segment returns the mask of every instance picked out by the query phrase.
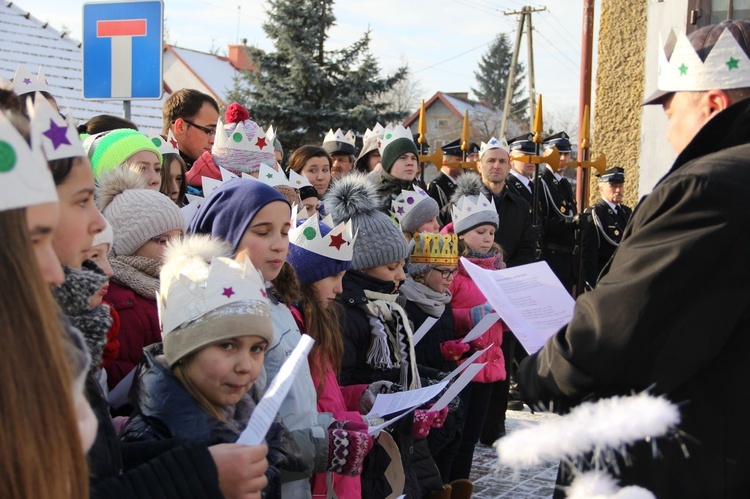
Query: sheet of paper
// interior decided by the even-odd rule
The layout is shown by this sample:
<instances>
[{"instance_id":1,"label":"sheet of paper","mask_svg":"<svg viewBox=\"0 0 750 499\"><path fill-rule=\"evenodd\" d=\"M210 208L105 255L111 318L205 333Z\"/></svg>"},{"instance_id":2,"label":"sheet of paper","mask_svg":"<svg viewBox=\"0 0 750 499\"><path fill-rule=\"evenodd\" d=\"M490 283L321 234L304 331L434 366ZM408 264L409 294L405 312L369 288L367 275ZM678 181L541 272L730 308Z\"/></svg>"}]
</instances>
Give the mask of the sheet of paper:
<instances>
[{"instance_id":1,"label":"sheet of paper","mask_svg":"<svg viewBox=\"0 0 750 499\"><path fill-rule=\"evenodd\" d=\"M477 351L465 360L444 379L444 381L450 381L461 373L465 370L479 357L490 349L495 343L492 343L484 349Z\"/></svg>"},{"instance_id":2,"label":"sheet of paper","mask_svg":"<svg viewBox=\"0 0 750 499\"><path fill-rule=\"evenodd\" d=\"M440 383L422 388L389 394L378 394L372 408L366 416L378 416L383 417L393 413L414 408L420 406L433 398L443 390L449 382L445 380Z\"/></svg>"},{"instance_id":3,"label":"sheet of paper","mask_svg":"<svg viewBox=\"0 0 750 499\"><path fill-rule=\"evenodd\" d=\"M368 428L368 434L372 437L384 429L402 418L411 412L411 410L404 412L397 416L378 425L374 426Z\"/></svg>"},{"instance_id":4,"label":"sheet of paper","mask_svg":"<svg viewBox=\"0 0 750 499\"><path fill-rule=\"evenodd\" d=\"M248 445L259 445L263 440L276 416L281 405L292 385L297 372L302 364L307 362L307 356L313 345L314 341L309 335L302 335L301 339L291 354L284 363L276 376L266 391L263 397L254 410L247 426L238 439L237 443Z\"/></svg>"},{"instance_id":5,"label":"sheet of paper","mask_svg":"<svg viewBox=\"0 0 750 499\"><path fill-rule=\"evenodd\" d=\"M542 261L502 270L489 270L483 269L462 258L462 262L468 273L492 306L510 328L528 353L535 353L542 347L544 342L572 319L575 302L548 266L546 262Z\"/></svg>"},{"instance_id":6,"label":"sheet of paper","mask_svg":"<svg viewBox=\"0 0 750 499\"><path fill-rule=\"evenodd\" d=\"M129 394L137 367L129 372L108 394L108 400L111 406L117 409L129 403Z\"/></svg>"},{"instance_id":7,"label":"sheet of paper","mask_svg":"<svg viewBox=\"0 0 750 499\"><path fill-rule=\"evenodd\" d=\"M469 365L459 377L450 385L446 391L433 405L430 409L432 411L437 411L441 410L449 404L460 392L476 375L487 363L474 363Z\"/></svg>"},{"instance_id":8,"label":"sheet of paper","mask_svg":"<svg viewBox=\"0 0 750 499\"><path fill-rule=\"evenodd\" d=\"M413 335L413 344L416 345L427 333L432 327L439 319L439 318L428 317L419 328Z\"/></svg>"},{"instance_id":9,"label":"sheet of paper","mask_svg":"<svg viewBox=\"0 0 750 499\"><path fill-rule=\"evenodd\" d=\"M480 320L472 330L467 333L462 340L463 343L467 343L473 340L479 338L483 334L495 323L501 318L496 312L492 312Z\"/></svg>"}]
</instances>

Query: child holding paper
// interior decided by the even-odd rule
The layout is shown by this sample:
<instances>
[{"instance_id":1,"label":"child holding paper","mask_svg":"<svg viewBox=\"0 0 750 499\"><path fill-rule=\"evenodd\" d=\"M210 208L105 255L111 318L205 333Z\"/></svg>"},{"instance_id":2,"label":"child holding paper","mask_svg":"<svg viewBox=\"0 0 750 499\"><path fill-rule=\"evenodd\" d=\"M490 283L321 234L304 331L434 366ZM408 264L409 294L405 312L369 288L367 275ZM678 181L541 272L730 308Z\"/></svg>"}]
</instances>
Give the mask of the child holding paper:
<instances>
[{"instance_id":1,"label":"child holding paper","mask_svg":"<svg viewBox=\"0 0 750 499\"><path fill-rule=\"evenodd\" d=\"M248 259L243 262L232 261L230 249L220 241L204 236L194 236L182 242L170 243L161 272L160 288L157 300L164 341L145 348L143 360L138 367L133 400L136 410L120 434L123 441L161 440L173 438L234 443L247 424L261 393L255 382L262 369L265 349L273 342L273 329L261 276ZM296 447L281 447L281 426L276 424L267 435L270 467L266 474L269 481L265 497L280 497L279 467L294 467L295 460L303 458Z\"/></svg>"},{"instance_id":2,"label":"child holding paper","mask_svg":"<svg viewBox=\"0 0 750 499\"><path fill-rule=\"evenodd\" d=\"M360 398L368 385L339 386L338 380L343 352L342 334L339 326L337 308L334 302L337 295L342 292L342 279L345 272L350 267L355 238L350 224L342 223L332 228L318 220L318 215L314 214L289 232L290 246L287 261L294 267L301 285L301 300L291 310L301 331L310 334L316 341L308 358L310 370L318 397L317 404L318 411L331 413L337 421L344 422L350 443L346 455L341 455L341 462L335 474L321 473L314 475L311 480L313 498L327 498L330 478L336 498L362 498L360 475L364 459L372 445L372 438L367 434L368 427L360 415Z\"/></svg>"},{"instance_id":3,"label":"child holding paper","mask_svg":"<svg viewBox=\"0 0 750 499\"><path fill-rule=\"evenodd\" d=\"M490 347L476 362L487 363L484 367L461 393L466 415L462 442L452 468L452 479L468 479L470 474L474 448L479 439L491 396L493 382L505 379L504 357L501 348L503 332L506 327L502 321L497 321L480 337L468 343L473 350L480 350ZM460 254L476 265L488 269L505 269L501 248L494 241L494 233L498 227L498 215L493 202L487 199L481 192L474 190L475 182L459 182L453 198L454 202L452 210L453 222L445 227L441 233L455 233L458 237L458 249ZM451 303L453 310L457 336L464 336L492 310L485 297L459 262L459 271L449 288L452 295Z\"/></svg>"},{"instance_id":4,"label":"child holding paper","mask_svg":"<svg viewBox=\"0 0 750 499\"><path fill-rule=\"evenodd\" d=\"M405 309L416 330L422 327L428 318L438 319L416 345L415 349L420 375L434 379L440 379L457 367L457 361L470 350L470 345L456 338L453 311L450 303L452 298L449 288L458 273L458 242L456 234L415 233L410 244L411 252L408 263L406 279L399 289L400 294L407 299ZM464 415L463 407L459 404L451 404L451 409L442 428L431 430L427 438L431 452L445 484L450 481L452 465L462 438Z\"/></svg>"}]
</instances>

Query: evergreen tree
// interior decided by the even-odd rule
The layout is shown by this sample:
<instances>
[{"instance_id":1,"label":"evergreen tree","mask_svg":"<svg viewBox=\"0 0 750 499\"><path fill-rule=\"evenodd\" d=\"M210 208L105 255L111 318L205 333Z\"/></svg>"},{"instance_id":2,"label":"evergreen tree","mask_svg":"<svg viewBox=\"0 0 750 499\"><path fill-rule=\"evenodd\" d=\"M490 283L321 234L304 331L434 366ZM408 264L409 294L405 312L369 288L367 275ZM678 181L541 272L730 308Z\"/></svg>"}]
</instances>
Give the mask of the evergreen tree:
<instances>
[{"instance_id":1,"label":"evergreen tree","mask_svg":"<svg viewBox=\"0 0 750 499\"><path fill-rule=\"evenodd\" d=\"M479 89L472 88L472 92L481 100L498 109L502 110L504 106L506 91L512 60L513 51L507 36L501 33L497 37L487 51L482 57L479 64L479 69L474 73ZM516 67L515 80L509 118L518 123L528 121L528 109L529 103L525 85L525 66L521 63L517 63Z\"/></svg>"},{"instance_id":2,"label":"evergreen tree","mask_svg":"<svg viewBox=\"0 0 750 499\"><path fill-rule=\"evenodd\" d=\"M305 143L320 144L328 129L354 130L362 133L377 122L396 121L405 117L405 113L389 112L390 104L386 95L407 73L407 67L402 67L391 76L381 77L378 62L369 50L370 32L366 32L358 41L340 50L326 50L327 31L334 23L333 0L269 0L268 20L263 26L264 31L275 44L275 52L266 53L254 48L247 48L250 59L258 66L258 70L243 74L244 85L236 85L229 97L249 106L252 118L263 127L273 124L279 132L279 137L286 150L292 150Z\"/></svg>"}]
</instances>

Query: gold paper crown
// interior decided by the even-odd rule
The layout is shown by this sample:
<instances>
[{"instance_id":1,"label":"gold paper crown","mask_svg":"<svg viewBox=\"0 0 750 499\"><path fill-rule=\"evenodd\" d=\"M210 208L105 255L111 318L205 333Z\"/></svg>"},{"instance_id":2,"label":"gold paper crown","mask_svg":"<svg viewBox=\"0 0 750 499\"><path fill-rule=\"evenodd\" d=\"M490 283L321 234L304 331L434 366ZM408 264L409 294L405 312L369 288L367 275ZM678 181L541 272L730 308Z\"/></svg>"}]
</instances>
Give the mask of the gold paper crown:
<instances>
[{"instance_id":1,"label":"gold paper crown","mask_svg":"<svg viewBox=\"0 0 750 499\"><path fill-rule=\"evenodd\" d=\"M422 233L418 233L413 235L414 246L409 260L410 264L449 265L458 265L458 237L454 234Z\"/></svg>"}]
</instances>

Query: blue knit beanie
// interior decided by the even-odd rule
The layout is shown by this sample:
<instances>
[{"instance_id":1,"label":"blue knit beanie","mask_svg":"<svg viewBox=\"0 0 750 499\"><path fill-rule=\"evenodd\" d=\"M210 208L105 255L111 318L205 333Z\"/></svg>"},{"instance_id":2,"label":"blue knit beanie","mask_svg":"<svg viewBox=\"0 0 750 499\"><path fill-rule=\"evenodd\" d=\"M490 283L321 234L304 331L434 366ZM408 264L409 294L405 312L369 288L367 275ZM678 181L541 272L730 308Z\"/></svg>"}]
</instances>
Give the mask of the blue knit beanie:
<instances>
[{"instance_id":1,"label":"blue knit beanie","mask_svg":"<svg viewBox=\"0 0 750 499\"><path fill-rule=\"evenodd\" d=\"M289 246L289 251L286 259L293 267L301 284L310 284L347 270L351 267L351 261L346 261L338 260L325 256L316 253L303 248L291 242ZM319 232L321 237L325 237L332 229L327 225L318 221ZM299 221L298 225L304 223L304 221Z\"/></svg>"},{"instance_id":2,"label":"blue knit beanie","mask_svg":"<svg viewBox=\"0 0 750 499\"><path fill-rule=\"evenodd\" d=\"M275 189L259 181L238 178L226 182L215 190L202 205L190 224L189 232L208 234L222 239L229 243L235 253L247 228L260 210L272 202L281 201L290 206L286 198Z\"/></svg>"}]
</instances>

